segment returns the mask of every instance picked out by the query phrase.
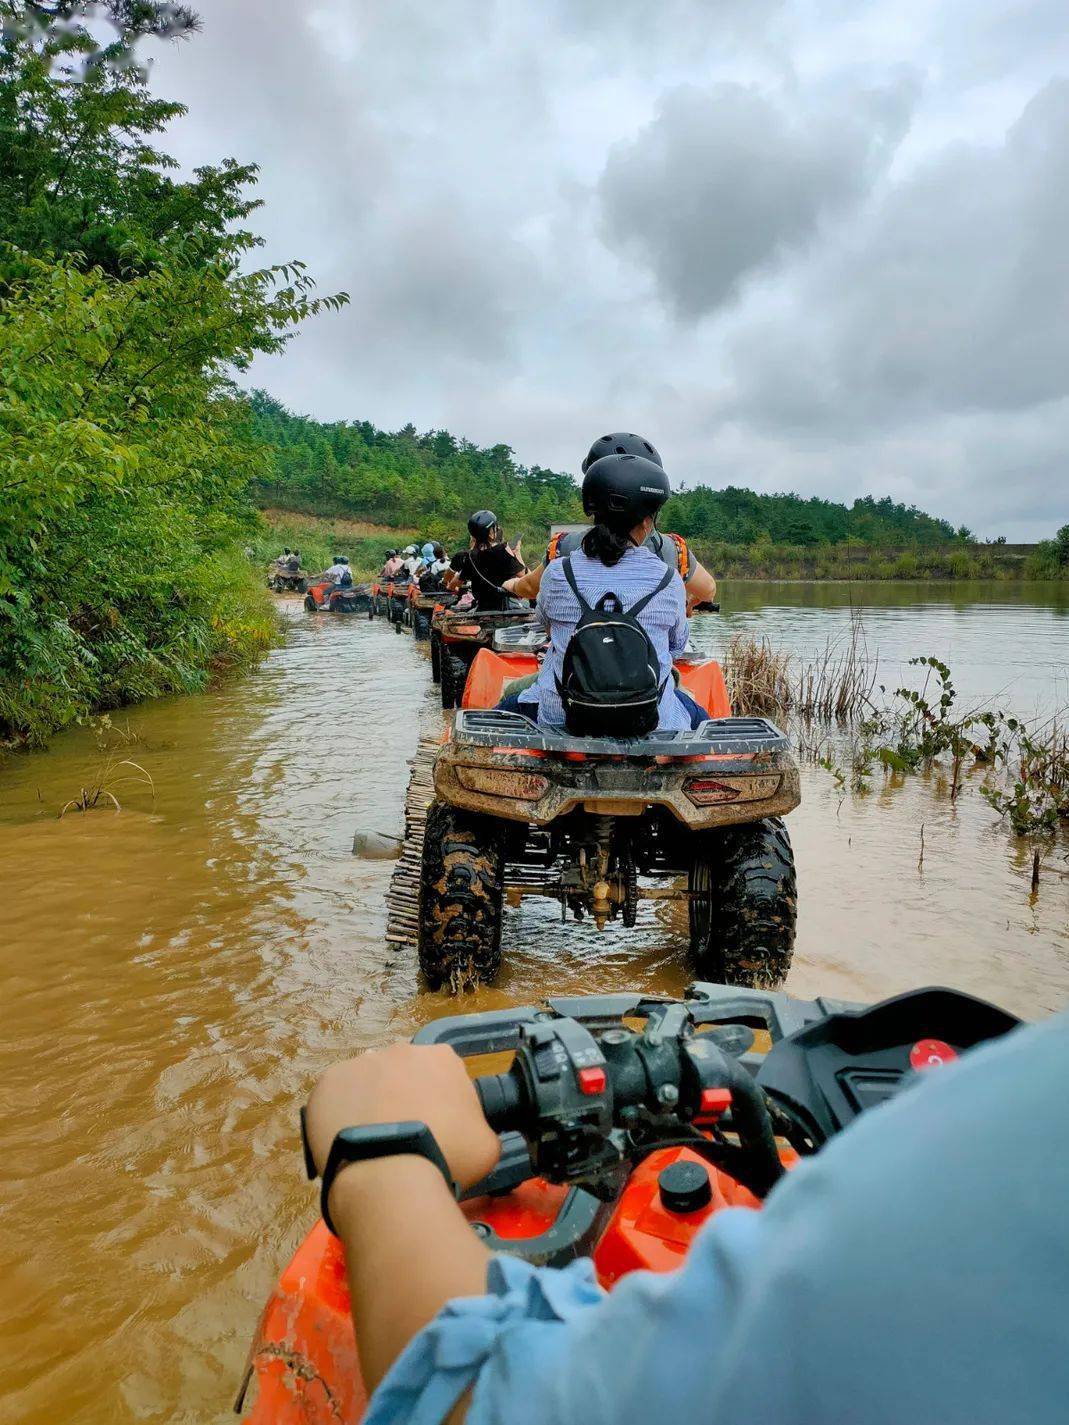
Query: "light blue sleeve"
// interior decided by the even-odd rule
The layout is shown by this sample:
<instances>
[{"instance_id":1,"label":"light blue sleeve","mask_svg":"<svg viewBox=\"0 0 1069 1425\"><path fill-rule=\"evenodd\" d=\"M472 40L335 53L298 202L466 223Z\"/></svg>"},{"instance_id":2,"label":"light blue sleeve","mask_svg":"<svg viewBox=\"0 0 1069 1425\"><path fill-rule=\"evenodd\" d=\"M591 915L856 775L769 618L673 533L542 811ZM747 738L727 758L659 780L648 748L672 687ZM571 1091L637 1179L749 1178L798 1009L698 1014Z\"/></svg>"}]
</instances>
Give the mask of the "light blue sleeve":
<instances>
[{"instance_id":1,"label":"light blue sleeve","mask_svg":"<svg viewBox=\"0 0 1069 1425\"><path fill-rule=\"evenodd\" d=\"M1069 1019L1063 1016L1012 1035L934 1074L890 1103L869 1113L776 1188L762 1211L724 1210L702 1231L682 1269L666 1276L635 1272L603 1296L584 1262L560 1272L499 1258L491 1269L489 1296L453 1302L403 1353L375 1395L366 1425L437 1425L474 1380L467 1425L735 1425L743 1419L766 1425L1003 1425L1065 1425L1069 1407Z\"/></svg>"},{"instance_id":2,"label":"light blue sleeve","mask_svg":"<svg viewBox=\"0 0 1069 1425\"><path fill-rule=\"evenodd\" d=\"M676 602L678 606L676 622L669 633L669 651L674 655L685 650L689 637L689 622L686 612L686 597L682 579L677 577L670 588L677 597Z\"/></svg>"}]
</instances>

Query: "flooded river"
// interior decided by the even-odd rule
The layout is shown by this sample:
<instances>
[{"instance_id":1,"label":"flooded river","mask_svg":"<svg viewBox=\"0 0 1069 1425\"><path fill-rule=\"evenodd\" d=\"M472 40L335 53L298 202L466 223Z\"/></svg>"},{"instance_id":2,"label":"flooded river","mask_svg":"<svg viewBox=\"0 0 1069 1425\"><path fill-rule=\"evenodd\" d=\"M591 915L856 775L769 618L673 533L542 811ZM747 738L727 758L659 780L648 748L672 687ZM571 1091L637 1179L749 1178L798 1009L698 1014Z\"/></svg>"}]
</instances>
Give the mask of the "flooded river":
<instances>
[{"instance_id":1,"label":"flooded river","mask_svg":"<svg viewBox=\"0 0 1069 1425\"><path fill-rule=\"evenodd\" d=\"M421 993L412 958L384 950L384 894L393 864L352 858L355 829L397 830L419 715L433 697L425 651L380 622L305 617L292 602L288 637L257 672L204 697L165 700L115 716L105 736L80 728L0 767L0 877L6 908L0 1048L0 1417L5 1425L225 1422L259 1306L316 1210L297 1150L296 1111L317 1071L334 1058L409 1032L426 1016L473 1006ZM1069 1003L1069 847L1049 856L1038 898L1029 894L1029 852L1015 843L973 787L952 807L937 776L844 797L825 770L805 770L802 807L790 817L800 880L799 940L789 989L871 998L926 982L951 983L1033 1016ZM881 659L881 680L896 686L909 655L936 654L950 663L965 702L998 696L1023 714L1069 704L1069 599L1049 590L745 584L723 589L726 616L701 624L698 643L716 649L740 626L807 653L848 627L852 604L863 600L867 644ZM651 913L632 936L561 925L556 910L508 911L504 973L478 1005L528 1000L544 992L634 987L678 991L689 979L678 939ZM110 759L130 758L151 774L156 790L110 773L123 812L57 813Z\"/></svg>"}]
</instances>

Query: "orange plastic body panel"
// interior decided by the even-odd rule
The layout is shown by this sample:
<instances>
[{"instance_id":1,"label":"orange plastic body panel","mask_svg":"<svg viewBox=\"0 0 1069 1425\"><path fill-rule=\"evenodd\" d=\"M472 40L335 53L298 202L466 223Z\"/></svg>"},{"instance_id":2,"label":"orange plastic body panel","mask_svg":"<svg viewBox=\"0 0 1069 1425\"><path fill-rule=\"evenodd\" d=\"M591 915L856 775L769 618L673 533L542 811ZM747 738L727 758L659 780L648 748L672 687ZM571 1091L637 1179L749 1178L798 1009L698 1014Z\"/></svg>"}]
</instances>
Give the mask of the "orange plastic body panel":
<instances>
[{"instance_id":1,"label":"orange plastic body panel","mask_svg":"<svg viewBox=\"0 0 1069 1425\"><path fill-rule=\"evenodd\" d=\"M524 655L500 655L489 649L480 649L472 663L467 679L461 704L464 709L493 709L501 700L505 687L509 682L538 672L539 663L536 657Z\"/></svg>"},{"instance_id":2,"label":"orange plastic body panel","mask_svg":"<svg viewBox=\"0 0 1069 1425\"><path fill-rule=\"evenodd\" d=\"M324 601L325 592L332 586L332 580L324 580L316 584L309 586L308 593L312 595L318 605Z\"/></svg>"},{"instance_id":3,"label":"orange plastic body panel","mask_svg":"<svg viewBox=\"0 0 1069 1425\"><path fill-rule=\"evenodd\" d=\"M729 1206L759 1208L760 1203L747 1189L718 1169L708 1167L713 1194L710 1204L696 1213L683 1215L670 1212L659 1203L658 1176L664 1168L674 1161L691 1161L707 1167L705 1160L688 1149L672 1149L653 1154L638 1166L632 1174L593 1256L599 1281L606 1289L632 1270L669 1271L681 1264L697 1232L714 1212Z\"/></svg>"},{"instance_id":4,"label":"orange plastic body panel","mask_svg":"<svg viewBox=\"0 0 1069 1425\"><path fill-rule=\"evenodd\" d=\"M262 1315L249 1357L249 1368L255 1375L255 1399L247 1418L251 1425L357 1425L368 1402L358 1360L344 1260L340 1244L320 1220L306 1237L282 1275ZM567 1189L533 1179L503 1197L474 1199L463 1206L469 1220L485 1222L502 1238L529 1238L547 1231L555 1219Z\"/></svg>"},{"instance_id":5,"label":"orange plastic body panel","mask_svg":"<svg viewBox=\"0 0 1069 1425\"><path fill-rule=\"evenodd\" d=\"M730 717L732 711L722 667L712 660L697 662L685 662L676 664L682 686L700 705L708 711L711 718Z\"/></svg>"},{"instance_id":6,"label":"orange plastic body panel","mask_svg":"<svg viewBox=\"0 0 1069 1425\"><path fill-rule=\"evenodd\" d=\"M480 649L471 666L461 706L465 708L490 709L500 702L504 688L510 681L539 671L538 659L527 655L501 655L489 649ZM721 665L712 660L676 664L682 686L714 718L731 716L731 706Z\"/></svg>"},{"instance_id":7,"label":"orange plastic body panel","mask_svg":"<svg viewBox=\"0 0 1069 1425\"><path fill-rule=\"evenodd\" d=\"M358 1425L366 1404L349 1304L349 1295L341 1247L320 1220L309 1233L286 1268L261 1318L249 1357L249 1368L256 1376L256 1397L248 1417L252 1425ZM714 1213L726 1207L760 1208L757 1198L724 1172L708 1167L714 1194L708 1207L688 1216L670 1213L660 1204L657 1177L668 1164L680 1160L704 1162L689 1150L676 1148L654 1153L634 1170L592 1255L598 1279L607 1290L633 1270L669 1271L679 1267L697 1233ZM533 1179L505 1196L471 1200L463 1208L468 1220L486 1222L500 1238L518 1239L540 1235L554 1222L566 1189ZM789 1147L780 1153L788 1169L798 1161Z\"/></svg>"}]
</instances>

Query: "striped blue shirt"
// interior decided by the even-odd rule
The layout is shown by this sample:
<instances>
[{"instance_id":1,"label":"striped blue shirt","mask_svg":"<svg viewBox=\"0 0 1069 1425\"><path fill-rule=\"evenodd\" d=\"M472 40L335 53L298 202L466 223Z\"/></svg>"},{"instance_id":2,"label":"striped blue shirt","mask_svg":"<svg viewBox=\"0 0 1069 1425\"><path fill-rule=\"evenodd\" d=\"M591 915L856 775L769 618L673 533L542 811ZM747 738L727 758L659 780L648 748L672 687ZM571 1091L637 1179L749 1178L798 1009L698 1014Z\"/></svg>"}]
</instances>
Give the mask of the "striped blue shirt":
<instances>
[{"instance_id":1,"label":"striped blue shirt","mask_svg":"<svg viewBox=\"0 0 1069 1425\"><path fill-rule=\"evenodd\" d=\"M562 673L564 652L581 615L580 607L564 575L562 559L549 564L542 577L536 609L552 640L535 685L521 693L521 702L538 703L538 722L549 725L563 725L565 717L556 684ZM676 730L690 727L689 715L675 694L671 671L673 655L686 647L689 629L683 580L677 574L667 588L655 597L638 618L650 638L666 685L660 701L658 729ZM570 556L576 581L588 604L594 607L605 593L614 593L626 611L658 585L664 577L666 564L647 548L630 548L616 565L610 568L579 550Z\"/></svg>"}]
</instances>

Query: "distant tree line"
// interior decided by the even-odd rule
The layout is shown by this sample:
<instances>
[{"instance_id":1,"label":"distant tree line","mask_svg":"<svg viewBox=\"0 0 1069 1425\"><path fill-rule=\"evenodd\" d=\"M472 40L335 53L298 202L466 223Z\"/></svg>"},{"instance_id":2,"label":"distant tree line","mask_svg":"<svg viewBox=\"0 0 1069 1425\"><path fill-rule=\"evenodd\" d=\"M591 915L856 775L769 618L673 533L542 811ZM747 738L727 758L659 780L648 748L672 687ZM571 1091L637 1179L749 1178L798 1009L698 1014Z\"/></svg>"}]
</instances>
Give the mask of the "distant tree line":
<instances>
[{"instance_id":1,"label":"distant tree line","mask_svg":"<svg viewBox=\"0 0 1069 1425\"><path fill-rule=\"evenodd\" d=\"M443 533L457 528L475 508L492 508L505 523L507 533L543 533L553 523L583 520L577 484L571 475L517 462L510 447L501 443L485 449L445 431L418 432L411 424L396 432L384 432L368 421L324 423L292 413L262 390L250 397L255 433L273 449L273 468L253 488L262 503L327 515L341 515ZM675 494L662 523L689 538L748 546L758 544L812 548L855 542L878 547L937 547L973 539L970 531L888 498L859 497L850 505L792 494L763 494L734 486L719 490L702 485Z\"/></svg>"}]
</instances>

